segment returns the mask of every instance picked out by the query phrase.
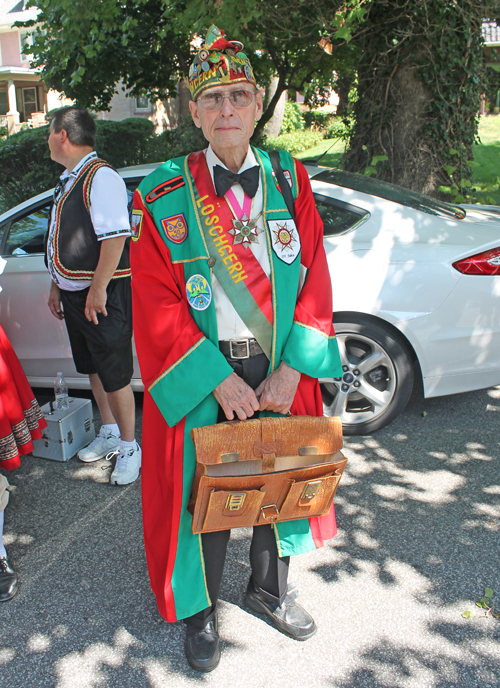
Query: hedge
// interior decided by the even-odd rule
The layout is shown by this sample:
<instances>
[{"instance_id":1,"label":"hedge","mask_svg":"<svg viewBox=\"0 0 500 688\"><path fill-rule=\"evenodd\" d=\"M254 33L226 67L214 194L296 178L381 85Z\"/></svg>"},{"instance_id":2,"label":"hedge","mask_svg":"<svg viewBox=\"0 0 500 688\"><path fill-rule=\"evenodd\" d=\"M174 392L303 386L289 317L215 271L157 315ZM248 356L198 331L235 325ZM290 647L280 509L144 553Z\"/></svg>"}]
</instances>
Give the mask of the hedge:
<instances>
[{"instance_id":1,"label":"hedge","mask_svg":"<svg viewBox=\"0 0 500 688\"><path fill-rule=\"evenodd\" d=\"M155 136L153 123L143 118L129 118L118 122L110 121L97 121L96 152L116 168L162 161L205 148L207 143L200 129L196 127L189 116L182 120L177 128ZM34 129L23 130L0 141L0 211L10 208L54 186L62 171L62 166L51 160L47 143L48 125ZM298 129L273 139L263 137L254 144L268 150L287 150L293 154L304 151L318 144L323 138L322 132Z\"/></svg>"},{"instance_id":2,"label":"hedge","mask_svg":"<svg viewBox=\"0 0 500 688\"><path fill-rule=\"evenodd\" d=\"M51 160L47 142L48 134L48 125L32 129L23 130L0 141L0 210L6 210L54 186L63 170L62 166ZM118 122L110 121L96 121L96 147L97 153L115 167L121 167L145 163L151 161L151 141L154 137L154 124L148 120L140 118L129 118Z\"/></svg>"},{"instance_id":3,"label":"hedge","mask_svg":"<svg viewBox=\"0 0 500 688\"><path fill-rule=\"evenodd\" d=\"M270 151L275 150L286 150L293 155L293 154L307 150L317 145L323 140L323 136L320 132L309 130L298 130L291 133L283 134L275 138L269 138L261 140L258 145L263 148Z\"/></svg>"}]
</instances>

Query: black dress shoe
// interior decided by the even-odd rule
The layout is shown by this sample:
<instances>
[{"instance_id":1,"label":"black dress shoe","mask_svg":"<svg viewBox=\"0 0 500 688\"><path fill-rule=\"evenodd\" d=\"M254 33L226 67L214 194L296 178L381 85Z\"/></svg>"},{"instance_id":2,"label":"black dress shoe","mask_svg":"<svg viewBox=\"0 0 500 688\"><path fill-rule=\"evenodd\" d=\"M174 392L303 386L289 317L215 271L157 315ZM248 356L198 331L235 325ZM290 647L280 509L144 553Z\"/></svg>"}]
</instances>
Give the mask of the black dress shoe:
<instances>
[{"instance_id":1,"label":"black dress shoe","mask_svg":"<svg viewBox=\"0 0 500 688\"><path fill-rule=\"evenodd\" d=\"M297 640L304 641L313 636L317 631L317 627L312 617L295 601L296 593L288 590L284 600L280 603L280 599L271 595L255 584L251 577L245 595L245 605L257 613L268 615L278 629L285 634Z\"/></svg>"},{"instance_id":2,"label":"black dress shoe","mask_svg":"<svg viewBox=\"0 0 500 688\"><path fill-rule=\"evenodd\" d=\"M189 664L195 671L204 672L209 672L215 669L218 665L220 661L220 653L217 620L216 615L202 628L189 624L187 626L186 636L184 645L186 657Z\"/></svg>"},{"instance_id":3,"label":"black dress shoe","mask_svg":"<svg viewBox=\"0 0 500 688\"><path fill-rule=\"evenodd\" d=\"M6 558L0 558L0 602L8 601L14 597L18 590L18 580L16 572L10 566Z\"/></svg>"}]
</instances>

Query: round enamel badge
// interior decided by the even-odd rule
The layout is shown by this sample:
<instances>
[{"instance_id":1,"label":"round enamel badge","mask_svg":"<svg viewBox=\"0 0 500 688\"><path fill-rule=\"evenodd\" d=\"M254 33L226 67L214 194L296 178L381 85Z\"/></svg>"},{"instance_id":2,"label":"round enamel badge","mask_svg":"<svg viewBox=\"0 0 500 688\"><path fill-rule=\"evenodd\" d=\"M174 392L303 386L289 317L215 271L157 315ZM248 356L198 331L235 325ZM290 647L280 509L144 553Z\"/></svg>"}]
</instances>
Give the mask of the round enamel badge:
<instances>
[{"instance_id":1,"label":"round enamel badge","mask_svg":"<svg viewBox=\"0 0 500 688\"><path fill-rule=\"evenodd\" d=\"M212 294L211 289L206 279L202 275L196 274L189 278L189 279L186 283L186 293L190 306L196 310L201 311L206 309L210 305L212 298Z\"/></svg>"}]
</instances>

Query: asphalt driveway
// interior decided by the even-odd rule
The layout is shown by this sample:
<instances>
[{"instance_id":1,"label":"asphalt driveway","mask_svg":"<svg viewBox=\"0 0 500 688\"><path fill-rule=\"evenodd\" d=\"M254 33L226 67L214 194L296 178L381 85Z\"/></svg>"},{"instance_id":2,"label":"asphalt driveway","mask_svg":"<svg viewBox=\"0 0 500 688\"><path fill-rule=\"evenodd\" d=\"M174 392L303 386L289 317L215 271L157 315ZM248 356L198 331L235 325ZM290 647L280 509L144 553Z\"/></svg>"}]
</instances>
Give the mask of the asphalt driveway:
<instances>
[{"instance_id":1,"label":"asphalt driveway","mask_svg":"<svg viewBox=\"0 0 500 688\"><path fill-rule=\"evenodd\" d=\"M273 688L297 685L313 688L486 688L500 685L500 622L474 605L490 587L500 610L500 431L500 388L426 401L416 392L404 416L372 436L346 439L345 452L349 461L336 497L339 535L321 550L292 559L291 578L299 584L301 602L317 618L319 633L304 644L282 636L262 618L246 612L241 603L248 576L249 531L235 531L229 547L220 612L223 657L217 670L204 676L190 670L183 656L183 623L167 624L160 618L149 586L142 539L140 481L122 488L109 486L106 460L86 465L74 459L64 464L26 456L21 467L7 475L15 488L6 512L5 544L22 581L18 597L0 606L0 687L5 688L153 688L202 685L229 688ZM470 621L461 616L465 610L476 611Z\"/></svg>"}]
</instances>

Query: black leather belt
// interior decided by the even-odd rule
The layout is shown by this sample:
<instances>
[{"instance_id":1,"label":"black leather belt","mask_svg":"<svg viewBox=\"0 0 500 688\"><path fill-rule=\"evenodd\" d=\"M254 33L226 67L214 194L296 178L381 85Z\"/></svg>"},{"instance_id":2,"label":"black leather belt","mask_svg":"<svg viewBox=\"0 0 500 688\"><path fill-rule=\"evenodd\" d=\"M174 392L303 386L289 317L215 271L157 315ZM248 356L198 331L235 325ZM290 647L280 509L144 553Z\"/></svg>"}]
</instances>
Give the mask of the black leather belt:
<instances>
[{"instance_id":1,"label":"black leather belt","mask_svg":"<svg viewBox=\"0 0 500 688\"><path fill-rule=\"evenodd\" d=\"M223 355L229 358L238 360L239 359L246 359L264 353L263 350L258 343L256 339L244 339L242 340L225 340L219 341L219 348Z\"/></svg>"}]
</instances>

